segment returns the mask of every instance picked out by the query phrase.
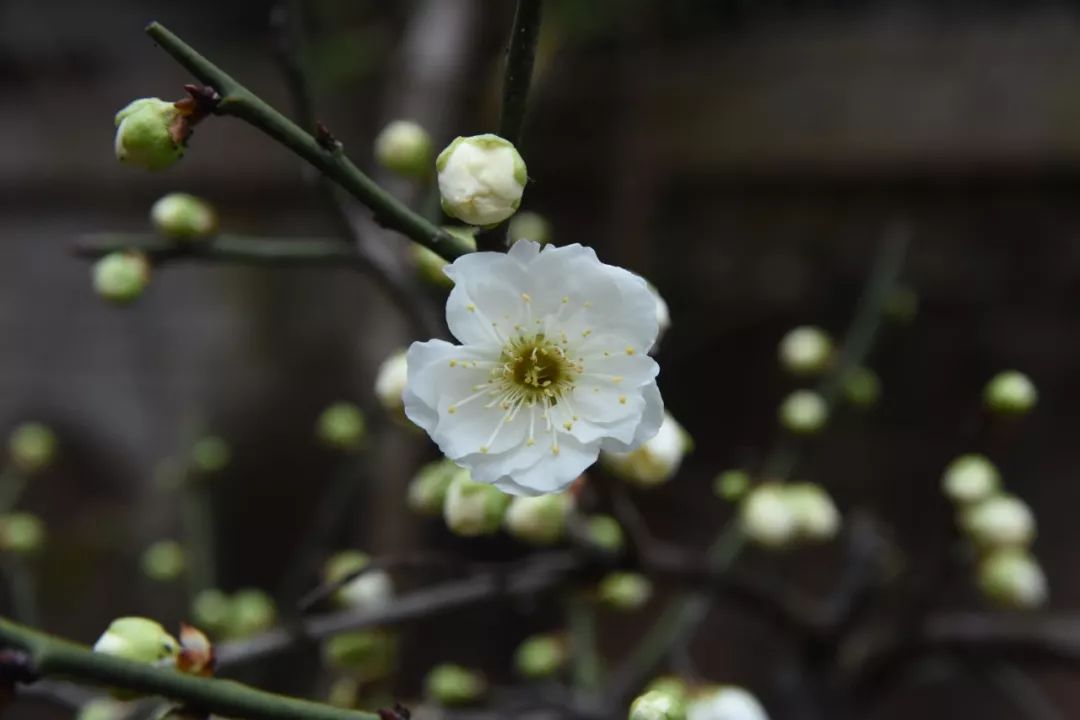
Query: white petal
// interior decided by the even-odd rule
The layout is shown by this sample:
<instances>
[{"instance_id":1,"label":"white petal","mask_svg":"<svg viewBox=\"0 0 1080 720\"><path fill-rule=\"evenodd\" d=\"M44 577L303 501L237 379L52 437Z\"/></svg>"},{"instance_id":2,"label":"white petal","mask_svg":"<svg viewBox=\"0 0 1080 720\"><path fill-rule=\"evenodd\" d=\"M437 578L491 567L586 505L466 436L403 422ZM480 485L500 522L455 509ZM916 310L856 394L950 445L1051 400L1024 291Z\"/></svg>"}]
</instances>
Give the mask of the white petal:
<instances>
[{"instance_id":1,"label":"white petal","mask_svg":"<svg viewBox=\"0 0 1080 720\"><path fill-rule=\"evenodd\" d=\"M515 485L531 490L530 495L558 492L566 488L583 472L596 461L600 450L596 443L585 444L566 434L561 434L559 438L559 453L554 454L549 450L531 467L516 472L510 478Z\"/></svg>"},{"instance_id":2,"label":"white petal","mask_svg":"<svg viewBox=\"0 0 1080 720\"><path fill-rule=\"evenodd\" d=\"M608 452L622 453L629 452L657 434L664 419L664 404L657 385L654 383L645 387L642 394L645 401L645 408L640 423L635 430L633 439L627 444L613 438L605 438L601 444L602 449Z\"/></svg>"},{"instance_id":3,"label":"white petal","mask_svg":"<svg viewBox=\"0 0 1080 720\"><path fill-rule=\"evenodd\" d=\"M441 375L435 371L450 360L461 348L442 340L432 340L424 342L414 342L409 348L406 355L407 369L407 385L402 395L406 417L428 432L432 432L437 421L438 394L438 381Z\"/></svg>"}]
</instances>

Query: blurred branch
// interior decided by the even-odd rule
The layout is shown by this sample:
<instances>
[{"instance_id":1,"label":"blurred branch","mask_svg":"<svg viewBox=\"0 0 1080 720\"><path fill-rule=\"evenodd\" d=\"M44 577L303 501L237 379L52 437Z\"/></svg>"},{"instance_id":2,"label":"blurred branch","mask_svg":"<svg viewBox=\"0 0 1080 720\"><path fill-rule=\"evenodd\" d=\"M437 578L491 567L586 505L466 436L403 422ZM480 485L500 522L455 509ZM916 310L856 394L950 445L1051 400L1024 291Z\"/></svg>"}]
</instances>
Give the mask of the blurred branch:
<instances>
[{"instance_id":1,"label":"blurred branch","mask_svg":"<svg viewBox=\"0 0 1080 720\"><path fill-rule=\"evenodd\" d=\"M230 681L199 677L95 652L90 649L0 618L0 644L8 650L0 655L0 676L25 684L40 678L59 677L170 698L204 711L222 715L244 717L250 720L377 720L378 716L371 713L344 710L308 701L273 694Z\"/></svg>"},{"instance_id":2,"label":"blurred branch","mask_svg":"<svg viewBox=\"0 0 1080 720\"><path fill-rule=\"evenodd\" d=\"M12 464L7 464L0 472L0 514L5 514L14 510L27 486L28 480L26 473L20 471Z\"/></svg>"},{"instance_id":3,"label":"blurred branch","mask_svg":"<svg viewBox=\"0 0 1080 720\"><path fill-rule=\"evenodd\" d=\"M334 238L270 238L225 234L199 241L181 242L151 234L139 233L100 233L83 236L73 245L72 252L79 257L96 258L117 251L136 250L145 254L156 264L176 261L209 262L275 266L282 265L293 267L309 265L326 266L355 266L361 263L356 251Z\"/></svg>"},{"instance_id":4,"label":"blurred branch","mask_svg":"<svg viewBox=\"0 0 1080 720\"><path fill-rule=\"evenodd\" d=\"M182 66L221 96L213 110L215 114L236 117L250 124L288 148L315 167L372 210L380 224L395 230L450 260L472 251L467 245L407 207L366 175L345 155L339 142L323 129L316 136L302 129L156 21L146 28L147 34Z\"/></svg>"}]
</instances>

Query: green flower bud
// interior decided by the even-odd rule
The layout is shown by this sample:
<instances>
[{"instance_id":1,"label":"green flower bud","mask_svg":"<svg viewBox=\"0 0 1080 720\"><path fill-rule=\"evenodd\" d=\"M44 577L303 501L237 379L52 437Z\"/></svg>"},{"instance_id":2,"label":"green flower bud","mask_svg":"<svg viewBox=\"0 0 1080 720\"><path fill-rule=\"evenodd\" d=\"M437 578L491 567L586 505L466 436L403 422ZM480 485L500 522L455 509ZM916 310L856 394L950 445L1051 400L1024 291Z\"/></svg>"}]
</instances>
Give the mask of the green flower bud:
<instances>
[{"instance_id":1,"label":"green flower bud","mask_svg":"<svg viewBox=\"0 0 1080 720\"><path fill-rule=\"evenodd\" d=\"M441 664L432 669L425 678L426 697L437 705L450 707L474 704L483 698L487 692L487 682L482 674L454 664Z\"/></svg>"},{"instance_id":2,"label":"green flower bud","mask_svg":"<svg viewBox=\"0 0 1080 720\"><path fill-rule=\"evenodd\" d=\"M435 252L422 245L413 243L410 247L411 255L419 275L427 283L439 288L449 288L453 287L453 282L445 272L448 262ZM475 236L477 229L469 226L443 226L442 229L475 250L477 246Z\"/></svg>"},{"instance_id":3,"label":"green flower bud","mask_svg":"<svg viewBox=\"0 0 1080 720\"><path fill-rule=\"evenodd\" d=\"M80 707L75 720L126 720L131 710L127 704L108 697L100 697L88 701Z\"/></svg>"},{"instance_id":4,"label":"green flower bud","mask_svg":"<svg viewBox=\"0 0 1080 720\"><path fill-rule=\"evenodd\" d=\"M780 364L787 371L798 376L811 376L821 374L831 365L834 349L830 336L821 329L813 326L800 326L789 331L781 340L778 350Z\"/></svg>"},{"instance_id":5,"label":"green flower bud","mask_svg":"<svg viewBox=\"0 0 1080 720\"><path fill-rule=\"evenodd\" d=\"M192 447L191 454L192 467L197 471L204 474L212 474L224 470L228 465L231 459L231 449L225 440L218 436L209 435L198 439Z\"/></svg>"},{"instance_id":6,"label":"green flower bud","mask_svg":"<svg viewBox=\"0 0 1080 720\"><path fill-rule=\"evenodd\" d=\"M374 390L377 400L392 417L398 420L404 420L404 408L402 396L407 380L407 367L406 352L402 350L390 355L380 366L376 376Z\"/></svg>"},{"instance_id":7,"label":"green flower bud","mask_svg":"<svg viewBox=\"0 0 1080 720\"><path fill-rule=\"evenodd\" d=\"M826 491L816 484L808 483L792 483L784 487L785 499L793 516L797 528L796 532L802 538L813 541L822 541L832 539L838 533L841 523L841 517L831 498Z\"/></svg>"},{"instance_id":8,"label":"green flower bud","mask_svg":"<svg viewBox=\"0 0 1080 720\"><path fill-rule=\"evenodd\" d=\"M586 532L590 541L595 545L610 553L617 553L621 551L625 544L624 534L617 520L612 516L604 514L597 514L589 517L586 522Z\"/></svg>"},{"instance_id":9,"label":"green flower bud","mask_svg":"<svg viewBox=\"0 0 1080 720\"><path fill-rule=\"evenodd\" d=\"M157 232L166 237L182 241L204 239L212 236L217 231L218 219L215 210L207 201L188 193L174 192L161 197L152 205L150 213L151 221Z\"/></svg>"},{"instance_id":10,"label":"green flower bud","mask_svg":"<svg viewBox=\"0 0 1080 720\"><path fill-rule=\"evenodd\" d=\"M751 541L764 547L776 549L788 546L797 536L799 529L798 522L790 504L784 487L776 483L764 483L751 490L741 502L739 510L742 530Z\"/></svg>"},{"instance_id":11,"label":"green flower bud","mask_svg":"<svg viewBox=\"0 0 1080 720\"><path fill-rule=\"evenodd\" d=\"M317 425L317 436L326 446L343 451L353 451L359 448L365 436L366 427L365 418L359 407L352 403L346 402L338 402L329 406L320 414Z\"/></svg>"},{"instance_id":12,"label":"green flower bud","mask_svg":"<svg viewBox=\"0 0 1080 720\"><path fill-rule=\"evenodd\" d=\"M971 504L985 499L997 493L1000 487L1001 479L998 469L987 457L977 454L968 454L955 458L945 469L942 479L943 492L954 502L962 504Z\"/></svg>"},{"instance_id":13,"label":"green flower bud","mask_svg":"<svg viewBox=\"0 0 1080 720\"><path fill-rule=\"evenodd\" d=\"M628 720L686 720L685 704L667 692L651 690L635 698L630 707Z\"/></svg>"},{"instance_id":14,"label":"green flower bud","mask_svg":"<svg viewBox=\"0 0 1080 720\"><path fill-rule=\"evenodd\" d=\"M527 171L524 161L512 143L492 133L468 137L458 137L436 157L436 166L443 210L449 215L472 225L493 226L512 216L519 206L527 179Z\"/></svg>"},{"instance_id":15,"label":"green flower bud","mask_svg":"<svg viewBox=\"0 0 1080 720\"><path fill-rule=\"evenodd\" d=\"M901 286L894 289L887 299L884 308L884 314L891 320L904 324L908 324L916 317L919 306L919 296L912 288Z\"/></svg>"},{"instance_id":16,"label":"green flower bud","mask_svg":"<svg viewBox=\"0 0 1080 720\"><path fill-rule=\"evenodd\" d=\"M55 458L57 446L56 436L48 426L35 422L29 422L18 425L13 431L9 438L9 447L10 459L18 470L28 475L37 473L47 468Z\"/></svg>"},{"instance_id":17,"label":"green flower bud","mask_svg":"<svg viewBox=\"0 0 1080 720\"><path fill-rule=\"evenodd\" d=\"M92 281L95 292L104 299L117 304L128 304L140 297L150 280L150 265L143 253L133 252L112 252L96 261L92 269Z\"/></svg>"},{"instance_id":18,"label":"green flower bud","mask_svg":"<svg viewBox=\"0 0 1080 720\"><path fill-rule=\"evenodd\" d=\"M507 230L507 243L509 247L519 240L526 239L542 244L550 243L552 239L552 232L550 223L538 213L527 211L523 211L514 215L509 222Z\"/></svg>"},{"instance_id":19,"label":"green flower bud","mask_svg":"<svg viewBox=\"0 0 1080 720\"><path fill-rule=\"evenodd\" d=\"M995 603L1005 607L1020 609L1029 609L1038 607L1044 604L1048 595L1048 584L1044 573L1036 560L1026 551L1015 548L1003 548L991 552L979 563L977 572L979 588L986 597Z\"/></svg>"},{"instance_id":20,"label":"green flower bud","mask_svg":"<svg viewBox=\"0 0 1080 720\"><path fill-rule=\"evenodd\" d=\"M998 494L973 504L963 510L960 519L961 527L977 545L985 547L1027 547L1036 535L1036 524L1034 515L1028 505L1017 497L1005 494Z\"/></svg>"},{"instance_id":21,"label":"green flower bud","mask_svg":"<svg viewBox=\"0 0 1080 720\"><path fill-rule=\"evenodd\" d=\"M216 634L222 634L226 632L230 622L232 610L232 604L230 598L219 589L212 588L199 591L193 600L191 610L193 619L199 626L207 629Z\"/></svg>"},{"instance_id":22,"label":"green flower bud","mask_svg":"<svg viewBox=\"0 0 1080 720\"><path fill-rule=\"evenodd\" d=\"M142 570L150 579L162 582L167 582L177 579L184 572L186 565L185 553L183 547L177 542L173 540L161 540L150 545L144 552L141 559Z\"/></svg>"},{"instance_id":23,"label":"green flower bud","mask_svg":"<svg viewBox=\"0 0 1080 720\"><path fill-rule=\"evenodd\" d=\"M93 646L93 651L138 662L166 665L172 665L180 649L178 641L158 623L150 619L139 617L123 617L113 621Z\"/></svg>"},{"instance_id":24,"label":"green flower bud","mask_svg":"<svg viewBox=\"0 0 1080 720\"><path fill-rule=\"evenodd\" d=\"M653 588L651 581L641 574L628 572L613 572L604 577L600 582L597 589L597 598L599 602L615 610L626 611L636 610L645 605L652 596Z\"/></svg>"},{"instance_id":25,"label":"green flower bud","mask_svg":"<svg viewBox=\"0 0 1080 720\"><path fill-rule=\"evenodd\" d=\"M880 396L881 390L879 377L871 370L864 367L856 367L844 378L843 389L845 399L852 405L859 408L869 408L876 404Z\"/></svg>"},{"instance_id":26,"label":"green flower bud","mask_svg":"<svg viewBox=\"0 0 1080 720\"><path fill-rule=\"evenodd\" d=\"M424 465L409 485L407 498L409 507L415 512L425 515L442 515L448 489L456 478L470 479L469 472L447 458Z\"/></svg>"},{"instance_id":27,"label":"green flower bud","mask_svg":"<svg viewBox=\"0 0 1080 720\"><path fill-rule=\"evenodd\" d=\"M0 550L20 554L28 554L39 550L45 542L45 524L34 514L23 512L16 512L0 516Z\"/></svg>"},{"instance_id":28,"label":"green flower bud","mask_svg":"<svg viewBox=\"0 0 1080 720\"><path fill-rule=\"evenodd\" d=\"M677 472L684 456L692 447L692 440L683 428L669 413L665 413L664 419L657 434L629 453L618 453L604 452L602 456L605 466L615 475L622 479L643 487L651 487L665 482L673 477Z\"/></svg>"},{"instance_id":29,"label":"green flower bud","mask_svg":"<svg viewBox=\"0 0 1080 720\"><path fill-rule=\"evenodd\" d=\"M232 598L228 626L228 634L233 637L240 638L249 637L269 629L273 626L276 620L276 607L273 600L263 591L256 589L247 589L236 592Z\"/></svg>"},{"instance_id":30,"label":"green flower bud","mask_svg":"<svg viewBox=\"0 0 1080 720\"><path fill-rule=\"evenodd\" d=\"M557 674L563 667L568 659L568 655L565 642L561 637L552 634L536 635L526 639L515 651L514 660L516 671L523 677L531 679L538 679L551 677Z\"/></svg>"},{"instance_id":31,"label":"green flower bud","mask_svg":"<svg viewBox=\"0 0 1080 720\"><path fill-rule=\"evenodd\" d=\"M366 630L339 634L328 639L323 645L323 655L326 663L331 667L350 671L353 675L365 680L372 680L385 677L392 673L396 664L397 652L397 643L394 634L385 630Z\"/></svg>"},{"instance_id":32,"label":"green flower bud","mask_svg":"<svg viewBox=\"0 0 1080 720\"><path fill-rule=\"evenodd\" d=\"M510 535L524 542L536 545L552 545L562 538L568 516L574 505L572 497L567 492L533 497L513 497L504 517L504 527Z\"/></svg>"},{"instance_id":33,"label":"green flower bud","mask_svg":"<svg viewBox=\"0 0 1080 720\"><path fill-rule=\"evenodd\" d=\"M511 501L511 496L505 494L492 485L475 482L464 476L457 476L449 486L443 510L444 518L449 529L456 534L464 536L474 536L493 533L499 529L504 515Z\"/></svg>"},{"instance_id":34,"label":"green flower bud","mask_svg":"<svg viewBox=\"0 0 1080 720\"><path fill-rule=\"evenodd\" d=\"M687 720L768 720L768 714L754 695L739 687L731 686L714 686L698 692L690 701L687 707Z\"/></svg>"},{"instance_id":35,"label":"green flower bud","mask_svg":"<svg viewBox=\"0 0 1080 720\"><path fill-rule=\"evenodd\" d=\"M675 676L668 675L656 678L645 688L645 692L653 691L662 692L668 694L678 702L684 704L689 696L689 690L686 684L682 679Z\"/></svg>"},{"instance_id":36,"label":"green flower bud","mask_svg":"<svg viewBox=\"0 0 1080 720\"><path fill-rule=\"evenodd\" d=\"M403 120L389 122L376 137L374 147L376 161L385 168L405 177L416 179L422 178L430 172L433 153L432 139L425 129L415 122Z\"/></svg>"},{"instance_id":37,"label":"green flower bud","mask_svg":"<svg viewBox=\"0 0 1080 720\"><path fill-rule=\"evenodd\" d=\"M779 407L778 415L781 425L793 433L806 435L813 434L821 430L828 420L829 410L824 398L818 392L807 390L798 390L788 395Z\"/></svg>"},{"instance_id":38,"label":"green flower bud","mask_svg":"<svg viewBox=\"0 0 1080 720\"><path fill-rule=\"evenodd\" d=\"M983 397L985 406L989 410L998 414L1018 416L1028 414L1035 406L1038 399L1038 394L1035 386L1028 376L1018 371L1007 371L998 374L985 386Z\"/></svg>"},{"instance_id":39,"label":"green flower bud","mask_svg":"<svg viewBox=\"0 0 1080 720\"><path fill-rule=\"evenodd\" d=\"M393 596L393 583L387 572L377 569L370 569L340 587L334 596L335 602L344 607L376 611L386 607L391 603ZM365 553L350 550L337 553L328 560L324 567L324 580L328 583L333 584L368 567L370 559Z\"/></svg>"},{"instance_id":40,"label":"green flower bud","mask_svg":"<svg viewBox=\"0 0 1080 720\"><path fill-rule=\"evenodd\" d=\"M180 110L173 104L157 98L142 98L132 102L117 113L115 117L116 133L114 147L117 159L125 163L156 171L169 167L182 157L184 149L182 141L182 116Z\"/></svg>"},{"instance_id":41,"label":"green flower bud","mask_svg":"<svg viewBox=\"0 0 1080 720\"><path fill-rule=\"evenodd\" d=\"M714 480L713 487L715 494L721 498L730 502L735 502L743 498L750 487L751 479L749 473L741 469L732 469L721 472Z\"/></svg>"}]
</instances>

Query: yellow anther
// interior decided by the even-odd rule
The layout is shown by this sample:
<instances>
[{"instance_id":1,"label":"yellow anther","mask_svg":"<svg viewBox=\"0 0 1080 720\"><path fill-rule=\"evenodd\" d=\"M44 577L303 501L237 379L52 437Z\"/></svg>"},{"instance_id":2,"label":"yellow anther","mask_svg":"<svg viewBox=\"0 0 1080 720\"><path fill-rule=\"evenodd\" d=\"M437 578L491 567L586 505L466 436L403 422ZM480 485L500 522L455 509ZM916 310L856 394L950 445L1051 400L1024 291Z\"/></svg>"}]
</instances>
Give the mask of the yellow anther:
<instances>
[{"instance_id":1,"label":"yellow anther","mask_svg":"<svg viewBox=\"0 0 1080 720\"><path fill-rule=\"evenodd\" d=\"M625 350L626 354L629 356L631 356L635 354L635 350L632 346L627 346Z\"/></svg>"},{"instance_id":2,"label":"yellow anther","mask_svg":"<svg viewBox=\"0 0 1080 720\"><path fill-rule=\"evenodd\" d=\"M627 398L624 394L618 398L619 403L625 405L627 402Z\"/></svg>"}]
</instances>

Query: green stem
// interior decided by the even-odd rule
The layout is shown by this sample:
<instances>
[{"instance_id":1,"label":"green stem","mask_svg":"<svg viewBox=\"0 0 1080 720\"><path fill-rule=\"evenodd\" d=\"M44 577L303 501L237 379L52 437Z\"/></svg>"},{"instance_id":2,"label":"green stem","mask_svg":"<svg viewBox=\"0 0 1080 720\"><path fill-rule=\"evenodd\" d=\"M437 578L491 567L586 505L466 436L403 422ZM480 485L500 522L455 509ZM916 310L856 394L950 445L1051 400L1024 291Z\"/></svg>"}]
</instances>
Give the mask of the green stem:
<instances>
[{"instance_id":1,"label":"green stem","mask_svg":"<svg viewBox=\"0 0 1080 720\"><path fill-rule=\"evenodd\" d=\"M579 592L573 591L567 602L567 609L571 639L570 644L571 657L573 658L573 677L575 686L579 689L589 691L594 690L600 685L603 667L599 654L596 633L596 621L594 609Z\"/></svg>"},{"instance_id":2,"label":"green stem","mask_svg":"<svg viewBox=\"0 0 1080 720\"><path fill-rule=\"evenodd\" d=\"M6 466L0 473L0 514L10 513L18 503L27 485L27 475L11 466Z\"/></svg>"},{"instance_id":3,"label":"green stem","mask_svg":"<svg viewBox=\"0 0 1080 720\"><path fill-rule=\"evenodd\" d=\"M519 141L527 107L527 98L531 81L541 21L542 0L518 0L516 7L511 38L508 51L503 91L502 106L498 134L505 139L517 145Z\"/></svg>"},{"instance_id":4,"label":"green stem","mask_svg":"<svg viewBox=\"0 0 1080 720\"><path fill-rule=\"evenodd\" d=\"M83 682L162 696L214 714L256 720L377 720L378 716L371 713L344 710L308 701L278 695L255 689L236 682L183 674L175 670L156 667L94 652L87 648L0 618L0 644L25 651L29 656L29 669L34 677L61 677Z\"/></svg>"},{"instance_id":5,"label":"green stem","mask_svg":"<svg viewBox=\"0 0 1080 720\"><path fill-rule=\"evenodd\" d=\"M184 243L147 233L102 233L83 236L71 250L80 257L96 258L117 251L138 250L157 263L172 261L214 262L259 265L287 265L291 267L307 265L344 266L360 265L361 260L356 250L336 239L328 238L271 238L224 234L203 240Z\"/></svg>"},{"instance_id":6,"label":"green stem","mask_svg":"<svg viewBox=\"0 0 1080 720\"><path fill-rule=\"evenodd\" d=\"M210 86L222 96L215 110L215 114L231 116L244 120L291 150L338 184L373 211L378 222L427 247L448 260L470 252L471 248L419 214L411 210L362 172L343 152L339 144L329 138L322 142L283 115L159 23L153 22L146 29L147 34L170 55L204 84Z\"/></svg>"},{"instance_id":7,"label":"green stem","mask_svg":"<svg viewBox=\"0 0 1080 720\"><path fill-rule=\"evenodd\" d=\"M182 492L182 519L185 539L189 554L188 575L190 599L194 600L199 592L216 587L215 531L211 498L207 479L194 472L189 470Z\"/></svg>"}]
</instances>

